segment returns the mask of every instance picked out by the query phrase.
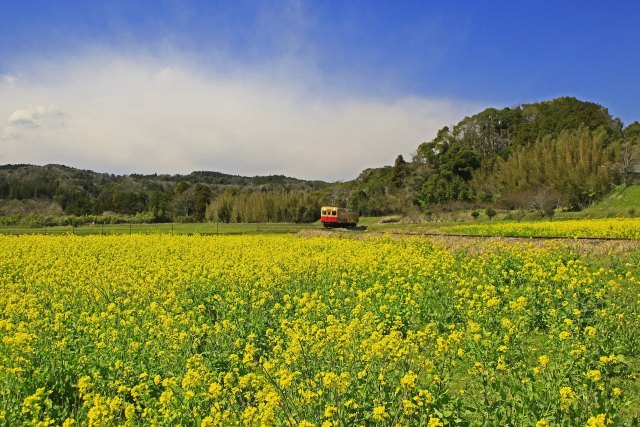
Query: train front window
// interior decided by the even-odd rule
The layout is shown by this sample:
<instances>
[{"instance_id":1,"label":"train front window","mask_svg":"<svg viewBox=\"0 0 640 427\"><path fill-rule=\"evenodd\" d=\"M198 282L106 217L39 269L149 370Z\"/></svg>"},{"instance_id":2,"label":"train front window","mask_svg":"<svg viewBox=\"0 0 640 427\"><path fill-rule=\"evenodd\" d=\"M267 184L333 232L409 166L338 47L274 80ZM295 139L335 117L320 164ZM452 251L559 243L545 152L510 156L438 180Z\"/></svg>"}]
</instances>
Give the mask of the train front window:
<instances>
[{"instance_id":1,"label":"train front window","mask_svg":"<svg viewBox=\"0 0 640 427\"><path fill-rule=\"evenodd\" d=\"M337 211L333 210L335 211L332 211L332 215L335 216L337 215Z\"/></svg>"},{"instance_id":2,"label":"train front window","mask_svg":"<svg viewBox=\"0 0 640 427\"><path fill-rule=\"evenodd\" d=\"M321 214L324 215L326 215L326 210L322 210Z\"/></svg>"}]
</instances>

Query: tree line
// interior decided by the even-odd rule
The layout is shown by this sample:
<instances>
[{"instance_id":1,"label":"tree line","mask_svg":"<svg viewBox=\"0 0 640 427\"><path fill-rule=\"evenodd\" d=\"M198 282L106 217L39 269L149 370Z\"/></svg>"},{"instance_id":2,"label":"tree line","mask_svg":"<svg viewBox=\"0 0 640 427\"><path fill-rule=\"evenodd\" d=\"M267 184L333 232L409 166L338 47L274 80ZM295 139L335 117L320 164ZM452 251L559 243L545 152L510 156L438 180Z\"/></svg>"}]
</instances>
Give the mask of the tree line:
<instances>
[{"instance_id":1,"label":"tree line","mask_svg":"<svg viewBox=\"0 0 640 427\"><path fill-rule=\"evenodd\" d=\"M39 166L21 165L0 165L0 215L22 215L26 212L52 216L96 216L145 218L145 221L302 222L318 220L320 205L331 204L351 208L365 215L426 213L433 209L486 206L514 209L550 209L559 207L578 210L599 199L617 185L638 182L640 163L640 123L636 122L626 126L600 105L564 97L553 100L501 109L489 108L452 126L443 127L432 140L420 144L410 160L398 155L393 165L363 170L356 179L345 182L304 181L279 175L259 177L247 177L202 171L184 175L121 175L103 174L56 165Z\"/></svg>"},{"instance_id":2,"label":"tree line","mask_svg":"<svg viewBox=\"0 0 640 427\"><path fill-rule=\"evenodd\" d=\"M173 221L186 222L213 219L207 212L221 203L233 198L238 198L232 204L233 217L223 217L225 222L236 221L238 217L245 221L257 221L264 217L268 220L299 222L314 220L315 216L310 213L312 201L316 204L319 197L311 197L328 184L320 181L305 181L279 175L262 177L242 177L209 172L195 172L189 175L133 175L117 176L80 170L59 165L36 166L28 165L0 165L0 216L16 218L27 215L46 217L85 217L94 219L98 216L110 218L136 219L146 222L164 222ZM249 209L247 205L256 202L264 212Z\"/></svg>"}]
</instances>

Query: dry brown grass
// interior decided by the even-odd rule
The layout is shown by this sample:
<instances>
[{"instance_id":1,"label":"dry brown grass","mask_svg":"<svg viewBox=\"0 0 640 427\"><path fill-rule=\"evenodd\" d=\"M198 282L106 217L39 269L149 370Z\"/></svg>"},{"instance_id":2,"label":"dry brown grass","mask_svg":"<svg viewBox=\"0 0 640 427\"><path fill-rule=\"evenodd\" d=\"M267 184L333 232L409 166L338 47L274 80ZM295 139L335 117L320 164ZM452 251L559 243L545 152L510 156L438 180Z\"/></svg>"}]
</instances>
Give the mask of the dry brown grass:
<instances>
[{"instance_id":1,"label":"dry brown grass","mask_svg":"<svg viewBox=\"0 0 640 427\"><path fill-rule=\"evenodd\" d=\"M567 247L581 255L590 256L623 256L635 251L640 251L640 241L634 240L590 240L562 239L535 239L504 237L485 237L481 238L461 236L429 236L430 239L452 249L477 250L491 243L497 242L526 247L549 248Z\"/></svg>"}]
</instances>

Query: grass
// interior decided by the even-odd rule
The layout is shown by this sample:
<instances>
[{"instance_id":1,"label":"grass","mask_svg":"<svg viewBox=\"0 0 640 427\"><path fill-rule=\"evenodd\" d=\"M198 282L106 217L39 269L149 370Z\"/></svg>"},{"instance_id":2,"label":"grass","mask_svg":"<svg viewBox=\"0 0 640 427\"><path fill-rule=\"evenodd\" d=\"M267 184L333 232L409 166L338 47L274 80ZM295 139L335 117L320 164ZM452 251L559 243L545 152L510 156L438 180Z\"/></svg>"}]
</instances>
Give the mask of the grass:
<instances>
[{"instance_id":1,"label":"grass","mask_svg":"<svg viewBox=\"0 0 640 427\"><path fill-rule=\"evenodd\" d=\"M322 227L317 223L305 224L283 223L251 223L237 224L215 223L161 223L157 224L106 224L88 225L76 227L68 226L44 227L40 228L12 227L0 228L0 234L75 234L79 235L112 234L129 234L140 233L144 234L157 233L198 234L265 234L296 233L302 230Z\"/></svg>"},{"instance_id":2,"label":"grass","mask_svg":"<svg viewBox=\"0 0 640 427\"><path fill-rule=\"evenodd\" d=\"M88 235L101 234L105 235L116 234L129 234L140 233L144 234L157 233L196 234L268 234L297 233L304 230L324 230L324 226L318 221L313 223L242 223L238 224L216 223L168 223L146 224L103 224L76 226L30 227L0 227L0 234L65 234ZM382 217L362 217L359 224L375 231L382 231L394 229L408 230L415 231L417 224L401 224L397 223L387 224L377 224Z\"/></svg>"},{"instance_id":3,"label":"grass","mask_svg":"<svg viewBox=\"0 0 640 427\"><path fill-rule=\"evenodd\" d=\"M640 185L633 185L629 186L619 186L608 196L601 201L584 210L583 213L589 216L599 216L603 217L610 216L628 216L631 209L635 210L635 215L640 215Z\"/></svg>"}]
</instances>

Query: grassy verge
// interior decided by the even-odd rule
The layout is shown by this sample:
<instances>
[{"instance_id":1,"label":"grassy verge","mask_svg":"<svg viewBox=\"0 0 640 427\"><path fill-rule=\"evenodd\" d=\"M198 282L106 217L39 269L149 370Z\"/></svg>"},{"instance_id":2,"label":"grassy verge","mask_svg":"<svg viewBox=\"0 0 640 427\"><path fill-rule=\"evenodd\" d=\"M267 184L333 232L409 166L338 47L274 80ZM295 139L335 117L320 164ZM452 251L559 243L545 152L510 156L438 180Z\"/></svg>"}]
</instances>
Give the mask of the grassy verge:
<instances>
[{"instance_id":1,"label":"grassy verge","mask_svg":"<svg viewBox=\"0 0 640 427\"><path fill-rule=\"evenodd\" d=\"M583 213L588 216L597 217L620 216L633 216L640 215L640 185L626 186L628 187L621 186L617 188L607 197L598 203L584 210Z\"/></svg>"},{"instance_id":2,"label":"grassy verge","mask_svg":"<svg viewBox=\"0 0 640 427\"><path fill-rule=\"evenodd\" d=\"M263 234L296 233L302 230L321 227L317 223L307 224L281 223L259 223L237 224L213 223L163 223L161 224L122 224L90 225L75 227L70 226L35 228L17 227L10 227L0 228L0 234L65 234L88 235L132 234L137 233L147 234L156 233L195 234Z\"/></svg>"}]
</instances>

